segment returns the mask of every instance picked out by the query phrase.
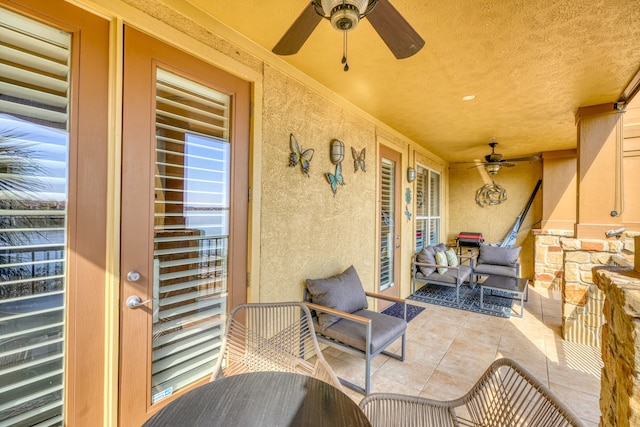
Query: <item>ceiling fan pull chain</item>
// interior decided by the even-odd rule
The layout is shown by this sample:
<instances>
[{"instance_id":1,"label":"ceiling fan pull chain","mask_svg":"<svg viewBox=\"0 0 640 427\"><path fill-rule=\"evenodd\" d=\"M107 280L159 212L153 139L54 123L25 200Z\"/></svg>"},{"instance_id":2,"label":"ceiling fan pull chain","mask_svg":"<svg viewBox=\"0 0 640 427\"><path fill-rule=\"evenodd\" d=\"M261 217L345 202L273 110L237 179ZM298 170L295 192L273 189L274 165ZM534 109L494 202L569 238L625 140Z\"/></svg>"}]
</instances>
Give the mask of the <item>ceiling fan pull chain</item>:
<instances>
[{"instance_id":1,"label":"ceiling fan pull chain","mask_svg":"<svg viewBox=\"0 0 640 427\"><path fill-rule=\"evenodd\" d=\"M349 66L347 60L347 31L343 31L343 51L342 64L344 64L344 72L349 71Z\"/></svg>"}]
</instances>

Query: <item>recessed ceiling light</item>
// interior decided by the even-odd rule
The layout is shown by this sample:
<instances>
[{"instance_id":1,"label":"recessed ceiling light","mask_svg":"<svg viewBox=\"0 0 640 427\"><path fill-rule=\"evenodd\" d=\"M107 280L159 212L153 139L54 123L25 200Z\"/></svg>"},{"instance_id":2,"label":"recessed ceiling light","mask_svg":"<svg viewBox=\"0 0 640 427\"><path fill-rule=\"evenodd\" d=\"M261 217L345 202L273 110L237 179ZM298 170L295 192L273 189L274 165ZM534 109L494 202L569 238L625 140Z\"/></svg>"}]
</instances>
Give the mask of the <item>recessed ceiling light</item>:
<instances>
[{"instance_id":1,"label":"recessed ceiling light","mask_svg":"<svg viewBox=\"0 0 640 427\"><path fill-rule=\"evenodd\" d=\"M475 95L467 95L462 97L462 99L465 101L469 101L474 99L475 97Z\"/></svg>"}]
</instances>

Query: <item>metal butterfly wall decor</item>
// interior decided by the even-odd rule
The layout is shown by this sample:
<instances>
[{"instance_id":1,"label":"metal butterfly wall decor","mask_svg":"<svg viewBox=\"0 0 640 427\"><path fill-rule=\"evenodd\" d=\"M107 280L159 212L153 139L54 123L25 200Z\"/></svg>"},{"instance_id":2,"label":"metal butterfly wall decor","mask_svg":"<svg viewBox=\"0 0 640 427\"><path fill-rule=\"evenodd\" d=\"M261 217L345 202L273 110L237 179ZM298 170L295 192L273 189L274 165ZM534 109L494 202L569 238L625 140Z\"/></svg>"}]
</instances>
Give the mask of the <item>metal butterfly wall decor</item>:
<instances>
[{"instance_id":1,"label":"metal butterfly wall decor","mask_svg":"<svg viewBox=\"0 0 640 427\"><path fill-rule=\"evenodd\" d=\"M357 172L359 167L364 172L366 172L366 166L365 162L366 152L366 147L362 149L359 154L357 151L354 147L351 147L351 150L354 161L354 173Z\"/></svg>"},{"instance_id":2,"label":"metal butterfly wall decor","mask_svg":"<svg viewBox=\"0 0 640 427\"><path fill-rule=\"evenodd\" d=\"M327 173L325 175L331 187L332 192L334 197L335 197L337 191L338 185L344 185L344 179L341 172L341 164L339 161L336 166L335 174Z\"/></svg>"},{"instance_id":3,"label":"metal butterfly wall decor","mask_svg":"<svg viewBox=\"0 0 640 427\"><path fill-rule=\"evenodd\" d=\"M411 212L409 208L411 201L411 189L412 188L408 187L406 188L405 197L406 204L405 211L405 215L407 216L407 220L410 221L411 219Z\"/></svg>"},{"instance_id":4,"label":"metal butterfly wall decor","mask_svg":"<svg viewBox=\"0 0 640 427\"><path fill-rule=\"evenodd\" d=\"M291 152L289 160L289 167L295 167L299 163L304 174L309 178L309 172L310 162L312 158L315 150L310 148L303 151L301 150L297 141L294 135L290 133L290 148Z\"/></svg>"}]
</instances>

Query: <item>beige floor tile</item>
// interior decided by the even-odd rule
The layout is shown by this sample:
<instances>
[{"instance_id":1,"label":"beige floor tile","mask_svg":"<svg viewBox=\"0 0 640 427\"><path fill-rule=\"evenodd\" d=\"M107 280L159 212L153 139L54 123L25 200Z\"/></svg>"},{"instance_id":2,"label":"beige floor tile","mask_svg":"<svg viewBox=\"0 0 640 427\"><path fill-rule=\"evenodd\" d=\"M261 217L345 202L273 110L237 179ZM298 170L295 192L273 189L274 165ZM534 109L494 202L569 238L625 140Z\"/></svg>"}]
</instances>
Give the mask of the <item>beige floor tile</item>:
<instances>
[{"instance_id":1,"label":"beige floor tile","mask_svg":"<svg viewBox=\"0 0 640 427\"><path fill-rule=\"evenodd\" d=\"M471 379L461 378L438 370L432 374L419 396L439 400L447 400L459 398L469 391L474 384L477 378L469 378Z\"/></svg>"},{"instance_id":2,"label":"beige floor tile","mask_svg":"<svg viewBox=\"0 0 640 427\"><path fill-rule=\"evenodd\" d=\"M391 392L444 400L458 398L466 393L495 358L504 357L513 359L554 392L591 427L598 425L599 413L600 374L602 367L599 349L564 341L561 336L561 293L555 290L530 288L524 318L502 318L472 313L451 308L415 303L427 308L408 324L406 361L402 362L380 355L372 360L372 391L377 392ZM331 348L322 352L336 373L360 385L364 386L364 360ZM350 397L358 404L363 395L345 388ZM399 348L399 341L392 347Z\"/></svg>"},{"instance_id":3,"label":"beige floor tile","mask_svg":"<svg viewBox=\"0 0 640 427\"><path fill-rule=\"evenodd\" d=\"M391 359L386 364L378 369L375 374L376 384L379 384L378 379L382 377L402 384L415 390L414 396L421 391L436 368L437 364L433 364L417 363L406 361L403 362Z\"/></svg>"},{"instance_id":4,"label":"beige floor tile","mask_svg":"<svg viewBox=\"0 0 640 427\"><path fill-rule=\"evenodd\" d=\"M599 421L601 414L599 407L599 397L595 396L556 384L552 383L550 389L557 395L559 399L575 412L576 415L582 419L596 424Z\"/></svg>"}]
</instances>

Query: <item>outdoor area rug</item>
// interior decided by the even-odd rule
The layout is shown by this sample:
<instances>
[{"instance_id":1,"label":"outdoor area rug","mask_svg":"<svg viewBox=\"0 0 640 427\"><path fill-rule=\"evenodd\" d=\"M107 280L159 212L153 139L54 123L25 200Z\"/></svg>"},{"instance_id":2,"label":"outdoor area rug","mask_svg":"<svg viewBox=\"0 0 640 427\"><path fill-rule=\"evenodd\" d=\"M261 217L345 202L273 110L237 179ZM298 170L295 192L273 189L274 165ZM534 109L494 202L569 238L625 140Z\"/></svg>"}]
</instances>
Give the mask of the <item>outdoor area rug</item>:
<instances>
[{"instance_id":1,"label":"outdoor area rug","mask_svg":"<svg viewBox=\"0 0 640 427\"><path fill-rule=\"evenodd\" d=\"M509 294L494 291L492 296L490 290L485 290L483 301L484 305L483 309L480 308L480 287L477 286L473 289L466 285L460 286L460 307L456 303L455 287L442 286L429 284L424 286L406 299L437 305L443 306L499 317L509 318L513 301L513 297Z\"/></svg>"},{"instance_id":2,"label":"outdoor area rug","mask_svg":"<svg viewBox=\"0 0 640 427\"><path fill-rule=\"evenodd\" d=\"M396 317L403 318L402 304L398 303L394 303L394 304L384 309L382 313ZM416 305L407 304L407 314L406 321L408 322L412 320L416 316L424 310L424 307L414 306Z\"/></svg>"}]
</instances>

